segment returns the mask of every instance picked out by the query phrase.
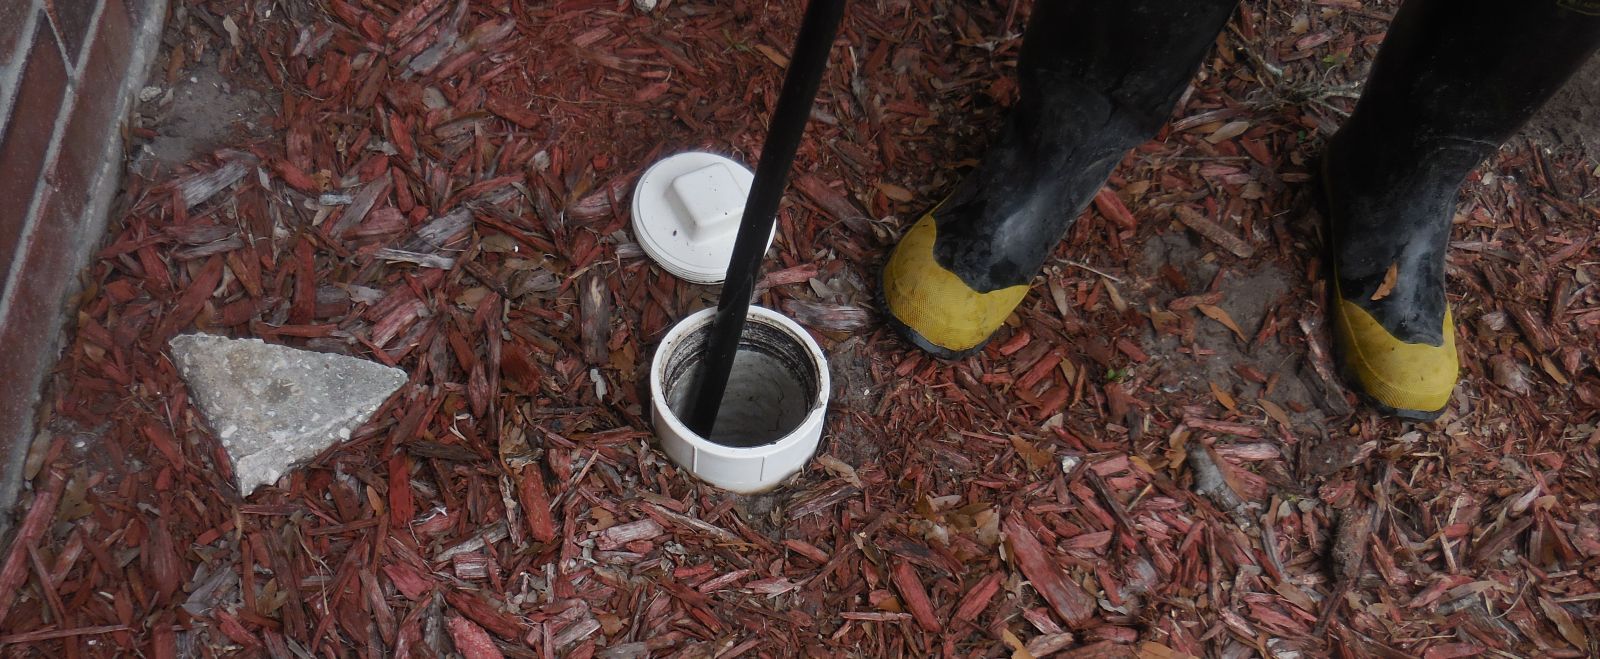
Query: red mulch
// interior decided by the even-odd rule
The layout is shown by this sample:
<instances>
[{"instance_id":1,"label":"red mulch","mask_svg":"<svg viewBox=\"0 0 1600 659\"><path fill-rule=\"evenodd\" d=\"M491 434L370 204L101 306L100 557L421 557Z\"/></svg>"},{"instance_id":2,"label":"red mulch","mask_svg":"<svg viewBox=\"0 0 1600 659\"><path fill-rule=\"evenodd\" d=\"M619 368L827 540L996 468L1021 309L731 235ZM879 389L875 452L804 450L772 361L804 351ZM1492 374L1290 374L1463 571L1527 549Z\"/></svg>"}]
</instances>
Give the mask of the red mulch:
<instances>
[{"instance_id":1,"label":"red mulch","mask_svg":"<svg viewBox=\"0 0 1600 659\"><path fill-rule=\"evenodd\" d=\"M272 131L173 170L128 178L111 234L88 271L27 474L22 523L0 566L0 645L15 655L524 656L1329 656L1584 656L1600 652L1600 403L1596 164L1579 153L1518 140L1468 183L1449 267L1465 373L1451 410L1436 424L1381 421L1340 387L1327 359L1317 219L1309 210L1308 164L1347 110L1394 6L1345 0L1249 3L1223 36L1170 127L1131 156L1075 229L1009 327L983 354L953 365L929 360L896 339L873 317L873 270L896 235L969 167L1016 93L1011 70L1028 3L891 0L853 3L799 161L760 299L811 326L830 353L838 385L821 456L788 488L744 498L699 485L652 448L639 388L651 346L672 322L714 301L714 291L676 281L643 259L629 232L627 198L640 169L664 154L702 147L754 162L801 3L664 1L650 13L627 1L558 3L343 0L254 3L180 2L157 86L171 85L191 63L215 56L231 80L273 98ZM245 500L237 497L219 444L201 422L164 351L168 337L194 329L361 356L406 368L411 383L347 442Z\"/></svg>"}]
</instances>

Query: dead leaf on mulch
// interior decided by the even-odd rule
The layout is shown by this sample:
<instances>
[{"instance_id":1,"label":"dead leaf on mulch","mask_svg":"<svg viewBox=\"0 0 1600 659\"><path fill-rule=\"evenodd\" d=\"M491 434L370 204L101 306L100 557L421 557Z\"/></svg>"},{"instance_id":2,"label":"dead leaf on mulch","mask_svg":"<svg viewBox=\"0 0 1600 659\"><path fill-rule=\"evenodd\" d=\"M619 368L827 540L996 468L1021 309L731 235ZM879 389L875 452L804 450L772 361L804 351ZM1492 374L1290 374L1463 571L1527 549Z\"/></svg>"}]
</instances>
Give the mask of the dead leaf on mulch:
<instances>
[{"instance_id":1,"label":"dead leaf on mulch","mask_svg":"<svg viewBox=\"0 0 1600 659\"><path fill-rule=\"evenodd\" d=\"M1048 469L1055 466L1055 459L1050 452L1040 449L1020 436L1012 434L1011 441L1014 448L1032 470L1039 471Z\"/></svg>"},{"instance_id":2,"label":"dead leaf on mulch","mask_svg":"<svg viewBox=\"0 0 1600 659\"><path fill-rule=\"evenodd\" d=\"M1196 308L1208 317L1218 322L1230 330L1243 342L1248 342L1248 339L1243 331L1226 311L1217 306L1210 304L1197 304Z\"/></svg>"}]
</instances>

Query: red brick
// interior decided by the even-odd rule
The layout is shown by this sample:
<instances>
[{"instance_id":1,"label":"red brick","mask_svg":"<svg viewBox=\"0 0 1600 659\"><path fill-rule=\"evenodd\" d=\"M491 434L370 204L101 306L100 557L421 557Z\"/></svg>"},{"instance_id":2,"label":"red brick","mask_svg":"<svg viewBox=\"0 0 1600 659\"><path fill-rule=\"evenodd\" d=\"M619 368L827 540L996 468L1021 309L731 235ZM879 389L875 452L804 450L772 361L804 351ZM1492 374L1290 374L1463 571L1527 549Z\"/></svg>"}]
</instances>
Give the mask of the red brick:
<instances>
[{"instance_id":1,"label":"red brick","mask_svg":"<svg viewBox=\"0 0 1600 659\"><path fill-rule=\"evenodd\" d=\"M66 87L67 75L53 33L44 21L36 25L34 41L30 49L5 135L0 140L0 278L9 272L21 232L26 224L30 200L43 168ZM8 281L0 286L0 295L13 284Z\"/></svg>"},{"instance_id":2,"label":"red brick","mask_svg":"<svg viewBox=\"0 0 1600 659\"><path fill-rule=\"evenodd\" d=\"M58 37L63 45L69 62L77 61L93 19L99 0L44 0L45 12L54 26Z\"/></svg>"},{"instance_id":3,"label":"red brick","mask_svg":"<svg viewBox=\"0 0 1600 659\"><path fill-rule=\"evenodd\" d=\"M32 0L5 0L0 2L0 66L9 65L11 59L26 26L28 13L33 10Z\"/></svg>"},{"instance_id":4,"label":"red brick","mask_svg":"<svg viewBox=\"0 0 1600 659\"><path fill-rule=\"evenodd\" d=\"M121 2L111 1L106 6L75 90L75 105L62 134L60 151L56 162L46 177L47 182L63 194L86 194L91 176L102 166L107 139L120 139L117 117L113 116L127 71L131 39L131 28L126 11Z\"/></svg>"},{"instance_id":5,"label":"red brick","mask_svg":"<svg viewBox=\"0 0 1600 659\"><path fill-rule=\"evenodd\" d=\"M0 351L0 369L12 386L0 387L0 427L15 428L36 408L39 385L56 359L66 293L77 272L86 242L100 242L99 222L85 216L91 186L102 165L108 141L120 139L117 103L128 64L133 35L128 13L122 1L112 0L101 13L100 23L84 53L85 60L73 108L62 130L60 153L44 174L48 185L41 187L34 230L17 245L14 256L22 279L11 284L13 289L0 326L0 345L24 346L28 349ZM40 100L51 95L31 87L28 93L41 97L28 102L19 97L17 123L48 137L60 107L61 77L40 76L55 88L53 104ZM22 211L16 211L16 220L5 214L14 211L0 203L0 222L21 224ZM29 175L22 196L23 201L33 194L35 175ZM8 246L0 266L9 271L13 254ZM7 153L14 147L0 144L0 154ZM37 61L29 61L29 77ZM9 440L0 433L0 445ZM21 115L26 103L29 116ZM0 454L12 447L0 446ZM62 64L58 58L47 63ZM15 205L26 208L27 201ZM8 185L1 176L0 186Z\"/></svg>"},{"instance_id":6,"label":"red brick","mask_svg":"<svg viewBox=\"0 0 1600 659\"><path fill-rule=\"evenodd\" d=\"M125 76L132 44L133 23L125 5L120 2L108 2L100 18L98 31L94 35L95 44L88 63L82 72L82 80L85 86L102 86L112 98L117 96Z\"/></svg>"},{"instance_id":7,"label":"red brick","mask_svg":"<svg viewBox=\"0 0 1600 659\"><path fill-rule=\"evenodd\" d=\"M33 413L43 376L55 360L66 287L74 275L75 251L73 231L35 231L19 252L23 276L10 300L0 327L0 344L27 348L0 351L0 373L5 373L8 385L0 388L0 428L18 428L22 419ZM60 195L46 193L41 200L40 223L71 224L75 215L67 214ZM9 446L0 437L0 454L13 455ZM24 439L12 437L12 441Z\"/></svg>"},{"instance_id":8,"label":"red brick","mask_svg":"<svg viewBox=\"0 0 1600 659\"><path fill-rule=\"evenodd\" d=\"M37 199L37 223L15 252L20 277L0 319L0 345L27 346L26 350L0 350L0 373L4 373L9 386L0 387L0 427L15 428L23 415L30 414L36 405L39 384L55 360L67 288L75 278L84 241L99 243L102 235L86 231L91 223L84 214L97 159L79 164L86 168L65 172L60 159L50 175L62 179L62 184L43 186ZM69 124L89 122L83 111L101 115L100 124L108 123L104 116L114 109L114 101L95 109L79 104ZM9 454L4 439L0 437L0 455ZM101 136L101 140L118 137L116 133Z\"/></svg>"}]
</instances>

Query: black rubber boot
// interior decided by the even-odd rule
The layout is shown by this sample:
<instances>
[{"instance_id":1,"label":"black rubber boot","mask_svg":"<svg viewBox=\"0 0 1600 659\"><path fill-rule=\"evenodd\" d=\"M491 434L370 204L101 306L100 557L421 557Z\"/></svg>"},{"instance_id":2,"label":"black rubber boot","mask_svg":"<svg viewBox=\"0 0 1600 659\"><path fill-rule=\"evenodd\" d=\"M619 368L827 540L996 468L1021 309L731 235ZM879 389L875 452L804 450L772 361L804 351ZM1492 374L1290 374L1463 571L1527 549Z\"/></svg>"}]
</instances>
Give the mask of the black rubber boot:
<instances>
[{"instance_id":1,"label":"black rubber boot","mask_svg":"<svg viewBox=\"0 0 1600 659\"><path fill-rule=\"evenodd\" d=\"M1180 95L1236 5L1236 0L1039 0L1025 33L1019 65L1020 98L997 142L948 199L906 233L883 271L883 298L892 324L914 343L940 357L955 358L979 349L1021 301L1043 262L1128 151L1152 137L1168 119Z\"/></svg>"},{"instance_id":2,"label":"black rubber boot","mask_svg":"<svg viewBox=\"0 0 1600 659\"><path fill-rule=\"evenodd\" d=\"M1454 333L1444 291L1444 254L1460 185L1468 173L1518 130L1600 45L1600 16L1564 8L1564 0L1532 0L1524 4L1481 0L1407 0L1394 19L1354 114L1330 142L1323 166L1336 283L1335 328L1343 365L1356 386L1385 412L1416 419L1436 418L1448 402L1457 374Z\"/></svg>"}]
</instances>

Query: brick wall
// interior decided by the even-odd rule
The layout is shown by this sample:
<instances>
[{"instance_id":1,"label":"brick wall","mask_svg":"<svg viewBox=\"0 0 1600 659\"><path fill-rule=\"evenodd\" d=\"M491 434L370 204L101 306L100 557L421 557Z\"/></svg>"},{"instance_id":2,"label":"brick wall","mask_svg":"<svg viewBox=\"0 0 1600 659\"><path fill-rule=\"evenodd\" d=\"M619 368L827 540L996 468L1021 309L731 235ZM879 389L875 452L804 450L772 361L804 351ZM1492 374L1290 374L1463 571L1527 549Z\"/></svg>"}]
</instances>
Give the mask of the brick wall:
<instances>
[{"instance_id":1,"label":"brick wall","mask_svg":"<svg viewBox=\"0 0 1600 659\"><path fill-rule=\"evenodd\" d=\"M66 297L75 290L75 276L103 235L107 211L121 172L122 130L133 96L142 85L157 45L167 0L0 0L0 510L8 509L14 499L22 459L31 440L39 387L58 352Z\"/></svg>"}]
</instances>

